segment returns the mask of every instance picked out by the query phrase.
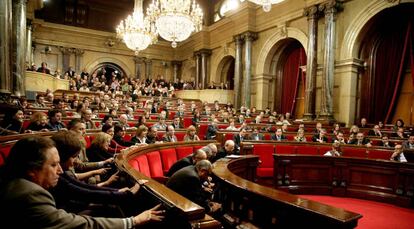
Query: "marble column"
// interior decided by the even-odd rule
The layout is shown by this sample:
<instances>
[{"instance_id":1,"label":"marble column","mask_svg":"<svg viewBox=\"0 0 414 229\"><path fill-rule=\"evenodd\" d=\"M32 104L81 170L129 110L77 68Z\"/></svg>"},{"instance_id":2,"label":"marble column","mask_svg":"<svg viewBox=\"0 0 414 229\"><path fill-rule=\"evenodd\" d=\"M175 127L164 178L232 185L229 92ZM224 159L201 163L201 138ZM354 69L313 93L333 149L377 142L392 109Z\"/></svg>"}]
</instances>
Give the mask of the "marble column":
<instances>
[{"instance_id":1,"label":"marble column","mask_svg":"<svg viewBox=\"0 0 414 229\"><path fill-rule=\"evenodd\" d=\"M73 51L71 48L61 47L59 47L59 49L62 53L62 73L68 71L70 64L70 56Z\"/></svg>"},{"instance_id":2,"label":"marble column","mask_svg":"<svg viewBox=\"0 0 414 229\"><path fill-rule=\"evenodd\" d=\"M235 46L235 59L234 80L234 106L236 109L240 109L241 105L241 82L243 70L242 67L242 55L243 41L243 36L239 35L235 35L237 36L234 36Z\"/></svg>"},{"instance_id":3,"label":"marble column","mask_svg":"<svg viewBox=\"0 0 414 229\"><path fill-rule=\"evenodd\" d=\"M25 96L25 73L26 43L26 0L13 0L12 3L12 47L11 54L12 72L13 86L12 93L16 96Z\"/></svg>"},{"instance_id":4,"label":"marble column","mask_svg":"<svg viewBox=\"0 0 414 229\"><path fill-rule=\"evenodd\" d=\"M194 56L195 56L195 71L196 71L194 83L195 83L194 85L194 89L200 89L202 88L199 88L200 78L201 78L200 75L201 56L202 55L198 52L196 52Z\"/></svg>"},{"instance_id":5,"label":"marble column","mask_svg":"<svg viewBox=\"0 0 414 229\"><path fill-rule=\"evenodd\" d=\"M308 120L312 120L314 116L315 112L315 97L316 85L317 63L317 39L318 23L319 13L318 6L314 5L309 7L304 10L304 15L307 16L308 22L308 52L307 56L306 77L305 97L304 110L304 115L303 119Z\"/></svg>"},{"instance_id":6,"label":"marble column","mask_svg":"<svg viewBox=\"0 0 414 229\"><path fill-rule=\"evenodd\" d=\"M11 36L12 24L12 0L4 0L0 2L0 94L11 94L11 74L10 64L11 66L10 57Z\"/></svg>"},{"instance_id":7,"label":"marble column","mask_svg":"<svg viewBox=\"0 0 414 229\"><path fill-rule=\"evenodd\" d=\"M335 28L336 14L340 8L340 4L335 0L330 0L319 6L320 10L324 12L325 16L325 31L324 42L325 46L324 53L324 63L322 75L322 80L321 111L318 119L331 121L333 118L333 98L334 80L335 58L335 39L336 35Z\"/></svg>"},{"instance_id":8,"label":"marble column","mask_svg":"<svg viewBox=\"0 0 414 229\"><path fill-rule=\"evenodd\" d=\"M172 61L171 63L173 67L173 82L175 82L180 78L182 78L179 75L180 70L182 63L181 61Z\"/></svg>"},{"instance_id":9,"label":"marble column","mask_svg":"<svg viewBox=\"0 0 414 229\"><path fill-rule=\"evenodd\" d=\"M146 59L145 63L146 67L146 77L144 78L148 79L152 79L152 60L150 59Z\"/></svg>"},{"instance_id":10,"label":"marble column","mask_svg":"<svg viewBox=\"0 0 414 229\"><path fill-rule=\"evenodd\" d=\"M208 73L208 60L212 52L211 51L211 50L206 49L202 49L201 51L200 49L201 57L201 82L202 88L200 89L204 89L207 88L207 82L210 81Z\"/></svg>"},{"instance_id":11,"label":"marble column","mask_svg":"<svg viewBox=\"0 0 414 229\"><path fill-rule=\"evenodd\" d=\"M243 79L244 85L244 96L245 106L249 108L251 107L251 85L252 65L252 60L251 62L252 56L252 44L255 39L257 39L257 33L250 32L246 32L243 36L244 36L245 44L245 56L244 77L244 81Z\"/></svg>"},{"instance_id":12,"label":"marble column","mask_svg":"<svg viewBox=\"0 0 414 229\"><path fill-rule=\"evenodd\" d=\"M142 68L143 58L135 56L134 55L135 71L135 78L140 79L142 79L141 72L142 74Z\"/></svg>"},{"instance_id":13,"label":"marble column","mask_svg":"<svg viewBox=\"0 0 414 229\"><path fill-rule=\"evenodd\" d=\"M33 62L32 44L32 37L33 27L32 22L31 20L27 20L26 29L26 40L27 38L26 45L26 57L25 62L30 66Z\"/></svg>"},{"instance_id":14,"label":"marble column","mask_svg":"<svg viewBox=\"0 0 414 229\"><path fill-rule=\"evenodd\" d=\"M78 72L82 72L83 68L82 70L82 63L83 55L85 51L82 49L74 49L75 59L75 71Z\"/></svg>"}]
</instances>

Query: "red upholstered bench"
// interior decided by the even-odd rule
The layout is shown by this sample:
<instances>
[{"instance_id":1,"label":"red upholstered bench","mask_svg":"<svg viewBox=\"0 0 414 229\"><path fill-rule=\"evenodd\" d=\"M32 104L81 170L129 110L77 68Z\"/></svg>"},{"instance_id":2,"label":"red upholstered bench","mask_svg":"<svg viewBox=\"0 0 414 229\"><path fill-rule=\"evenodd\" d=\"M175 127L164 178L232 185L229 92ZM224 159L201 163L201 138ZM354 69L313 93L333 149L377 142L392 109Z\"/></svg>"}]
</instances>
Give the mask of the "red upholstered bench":
<instances>
[{"instance_id":1,"label":"red upholstered bench","mask_svg":"<svg viewBox=\"0 0 414 229\"><path fill-rule=\"evenodd\" d=\"M185 132L175 132L175 134L177 138L178 141L183 141L184 140Z\"/></svg>"},{"instance_id":2,"label":"red upholstered bench","mask_svg":"<svg viewBox=\"0 0 414 229\"><path fill-rule=\"evenodd\" d=\"M188 126L192 125L192 117L185 117L183 118L183 122L184 128L190 127Z\"/></svg>"},{"instance_id":3,"label":"red upholstered bench","mask_svg":"<svg viewBox=\"0 0 414 229\"><path fill-rule=\"evenodd\" d=\"M208 124L200 124L199 126L198 135L202 140L205 139L205 136L207 132L208 126Z\"/></svg>"},{"instance_id":4,"label":"red upholstered bench","mask_svg":"<svg viewBox=\"0 0 414 229\"><path fill-rule=\"evenodd\" d=\"M390 159L392 154L393 154L393 151L387 150L370 150L372 149L368 150L368 158L373 159L381 159L388 160Z\"/></svg>"},{"instance_id":5,"label":"red upholstered bench","mask_svg":"<svg viewBox=\"0 0 414 229\"><path fill-rule=\"evenodd\" d=\"M149 177L151 177L151 174L149 165L148 160L146 155L144 154L145 155L140 155L133 159L138 163L138 166L139 170L137 170L146 176Z\"/></svg>"},{"instance_id":6,"label":"red upholstered bench","mask_svg":"<svg viewBox=\"0 0 414 229\"><path fill-rule=\"evenodd\" d=\"M177 154L177 160L179 160L193 153L196 149L192 149L194 148L190 146L185 146L187 147L178 147L175 149ZM200 149L202 147L201 145Z\"/></svg>"},{"instance_id":7,"label":"red upholstered bench","mask_svg":"<svg viewBox=\"0 0 414 229\"><path fill-rule=\"evenodd\" d=\"M273 155L275 152L275 148L273 144L255 144L253 148L253 153L254 155L258 155L261 162L261 163L257 168L256 172L258 177L266 178L271 177L273 177Z\"/></svg>"},{"instance_id":8,"label":"red upholstered bench","mask_svg":"<svg viewBox=\"0 0 414 229\"><path fill-rule=\"evenodd\" d=\"M165 175L166 174L172 165L178 160L176 150L173 148L169 148L171 149L161 149L160 152L163 167L163 171ZM188 147L191 148L193 147Z\"/></svg>"},{"instance_id":9,"label":"red upholstered bench","mask_svg":"<svg viewBox=\"0 0 414 229\"><path fill-rule=\"evenodd\" d=\"M319 146L319 151L318 155L323 155L327 152L331 150L333 148L330 146Z\"/></svg>"},{"instance_id":10,"label":"red upholstered bench","mask_svg":"<svg viewBox=\"0 0 414 229\"><path fill-rule=\"evenodd\" d=\"M269 133L265 133L264 136L264 140L271 140L271 134Z\"/></svg>"},{"instance_id":11,"label":"red upholstered bench","mask_svg":"<svg viewBox=\"0 0 414 229\"><path fill-rule=\"evenodd\" d=\"M296 154L297 152L297 154L306 155L319 155L319 151L317 146L312 146L305 145L301 146L297 146Z\"/></svg>"},{"instance_id":12,"label":"red upholstered bench","mask_svg":"<svg viewBox=\"0 0 414 229\"><path fill-rule=\"evenodd\" d=\"M146 155L148 162L150 173L152 178L156 180L162 182L160 183L165 183L166 179L166 178L164 175L163 166L161 158L160 153L159 151L154 151L146 154Z\"/></svg>"},{"instance_id":13,"label":"red upholstered bench","mask_svg":"<svg viewBox=\"0 0 414 229\"><path fill-rule=\"evenodd\" d=\"M290 145L276 145L276 152L274 153L279 154L296 154L296 146Z\"/></svg>"},{"instance_id":14,"label":"red upholstered bench","mask_svg":"<svg viewBox=\"0 0 414 229\"><path fill-rule=\"evenodd\" d=\"M342 156L349 157L366 158L367 158L367 150L364 148L359 148L343 147L342 150Z\"/></svg>"}]
</instances>

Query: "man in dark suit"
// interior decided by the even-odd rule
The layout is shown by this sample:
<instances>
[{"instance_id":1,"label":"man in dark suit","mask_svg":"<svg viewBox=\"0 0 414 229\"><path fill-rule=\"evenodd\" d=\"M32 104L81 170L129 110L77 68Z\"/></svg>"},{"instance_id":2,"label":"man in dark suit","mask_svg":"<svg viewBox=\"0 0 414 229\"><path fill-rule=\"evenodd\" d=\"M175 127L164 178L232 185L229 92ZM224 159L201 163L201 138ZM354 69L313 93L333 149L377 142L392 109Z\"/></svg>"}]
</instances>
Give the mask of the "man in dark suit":
<instances>
[{"instance_id":1,"label":"man in dark suit","mask_svg":"<svg viewBox=\"0 0 414 229\"><path fill-rule=\"evenodd\" d=\"M233 140L227 140L224 145L225 146L221 148L214 157L209 160L213 163L221 158L223 158L229 155L235 154L238 152L235 149L235 144Z\"/></svg>"},{"instance_id":2,"label":"man in dark suit","mask_svg":"<svg viewBox=\"0 0 414 229\"><path fill-rule=\"evenodd\" d=\"M166 132L162 139L163 142L177 142L177 137L175 135L175 130L173 126L172 125L168 125L166 129Z\"/></svg>"},{"instance_id":3,"label":"man in dark suit","mask_svg":"<svg viewBox=\"0 0 414 229\"><path fill-rule=\"evenodd\" d=\"M217 125L217 121L215 118L208 126L206 136L206 140L210 140L215 139L217 131L218 131Z\"/></svg>"},{"instance_id":4,"label":"man in dark suit","mask_svg":"<svg viewBox=\"0 0 414 229\"><path fill-rule=\"evenodd\" d=\"M203 190L202 185L205 181L207 181L212 169L212 165L210 161L206 160L201 160L194 165L183 168L176 172L167 182L167 187L173 190L183 196L205 208L206 213L211 213L215 212L221 208L221 204L215 202L209 201Z\"/></svg>"},{"instance_id":5,"label":"man in dark suit","mask_svg":"<svg viewBox=\"0 0 414 229\"><path fill-rule=\"evenodd\" d=\"M282 129L278 128L280 129L277 129L274 135L272 135L271 139L274 140L278 141L282 141L287 140L286 136L284 135L283 134Z\"/></svg>"},{"instance_id":6,"label":"man in dark suit","mask_svg":"<svg viewBox=\"0 0 414 229\"><path fill-rule=\"evenodd\" d=\"M198 161L202 160L207 159L207 153L203 150L200 149L198 150L192 154L177 161L172 165L166 175L167 177L171 177L174 173L183 168L188 166L196 164Z\"/></svg>"},{"instance_id":7,"label":"man in dark suit","mask_svg":"<svg viewBox=\"0 0 414 229\"><path fill-rule=\"evenodd\" d=\"M326 143L328 142L328 139L326 135L326 130L322 128L323 129L320 129L319 133L316 133L312 138L312 140L313 142Z\"/></svg>"},{"instance_id":8,"label":"man in dark suit","mask_svg":"<svg viewBox=\"0 0 414 229\"><path fill-rule=\"evenodd\" d=\"M257 128L254 128L252 134L250 136L250 140L255 140L257 141L262 140L264 139L263 134L259 132L259 128L255 127Z\"/></svg>"},{"instance_id":9,"label":"man in dark suit","mask_svg":"<svg viewBox=\"0 0 414 229\"><path fill-rule=\"evenodd\" d=\"M20 139L12 148L4 168L5 170L2 176L2 182L0 188L0 210L2 213L0 217L1 222L5 225L12 225L16 228L106 228L132 228L137 225L143 224L153 220L159 221L163 218L162 211L158 211L154 208L143 212L137 216L126 218L97 218L84 215L76 215L57 208L53 196L46 190L55 187L61 173L62 175L62 169L59 164L60 159L58 152L51 139L37 136Z\"/></svg>"},{"instance_id":10,"label":"man in dark suit","mask_svg":"<svg viewBox=\"0 0 414 229\"><path fill-rule=\"evenodd\" d=\"M248 139L248 134L246 130L247 129L241 129L239 133L236 135L235 135L233 139L235 144L235 149L238 153L240 150L240 146L241 142Z\"/></svg>"},{"instance_id":11,"label":"man in dark suit","mask_svg":"<svg viewBox=\"0 0 414 229\"><path fill-rule=\"evenodd\" d=\"M369 136L383 137L382 136L382 135L379 125L376 125L372 128L374 129L369 130L368 135Z\"/></svg>"},{"instance_id":12,"label":"man in dark suit","mask_svg":"<svg viewBox=\"0 0 414 229\"><path fill-rule=\"evenodd\" d=\"M357 132L356 138L352 139L349 143L349 144L360 145L364 145L370 147L371 145L371 141L369 139L365 138L364 134L360 132L358 134Z\"/></svg>"},{"instance_id":13,"label":"man in dark suit","mask_svg":"<svg viewBox=\"0 0 414 229\"><path fill-rule=\"evenodd\" d=\"M37 70L37 72L45 73L46 74L50 74L50 70L47 68L47 64L46 62L42 62L41 67L40 66Z\"/></svg>"}]
</instances>

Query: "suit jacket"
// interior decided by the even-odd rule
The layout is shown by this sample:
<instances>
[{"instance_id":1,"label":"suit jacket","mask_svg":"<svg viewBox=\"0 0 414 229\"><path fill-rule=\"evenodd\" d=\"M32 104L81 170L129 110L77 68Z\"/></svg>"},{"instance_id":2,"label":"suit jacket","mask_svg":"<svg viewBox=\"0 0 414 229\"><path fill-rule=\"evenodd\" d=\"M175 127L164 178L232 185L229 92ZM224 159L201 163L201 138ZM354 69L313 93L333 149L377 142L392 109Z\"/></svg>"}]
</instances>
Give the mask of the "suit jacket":
<instances>
[{"instance_id":1,"label":"suit jacket","mask_svg":"<svg viewBox=\"0 0 414 229\"><path fill-rule=\"evenodd\" d=\"M192 165L181 169L176 172L167 182L166 186L176 192L192 201L205 208L206 212L211 211L209 206L208 201L203 191L202 186L202 182L194 166Z\"/></svg>"},{"instance_id":2,"label":"suit jacket","mask_svg":"<svg viewBox=\"0 0 414 229\"><path fill-rule=\"evenodd\" d=\"M286 136L282 134L280 138L281 139L277 139L277 137L274 133L271 137L272 140L282 141L287 140Z\"/></svg>"},{"instance_id":3,"label":"suit jacket","mask_svg":"<svg viewBox=\"0 0 414 229\"><path fill-rule=\"evenodd\" d=\"M167 177L171 177L174 173L183 168L194 164L193 160L192 159L192 155L190 155L188 156L183 158L175 162L170 168L166 175Z\"/></svg>"},{"instance_id":4,"label":"suit jacket","mask_svg":"<svg viewBox=\"0 0 414 229\"><path fill-rule=\"evenodd\" d=\"M208 125L206 136L206 140L210 140L215 138L217 130L218 130L217 127L218 126Z\"/></svg>"},{"instance_id":5,"label":"suit jacket","mask_svg":"<svg viewBox=\"0 0 414 229\"><path fill-rule=\"evenodd\" d=\"M0 189L0 210L2 213L0 217L1 222L5 225L13 225L12 228L48 228L52 229L73 228L79 228L83 229L92 228L102 228L121 229L125 228L126 220L124 219L108 218L97 218L69 213L64 210L56 208L55 200L49 192L37 184L25 179L19 178L8 182L5 184L3 183Z\"/></svg>"},{"instance_id":6,"label":"suit jacket","mask_svg":"<svg viewBox=\"0 0 414 229\"><path fill-rule=\"evenodd\" d=\"M263 134L259 133L257 134L251 134L250 139L253 140L263 140L264 138Z\"/></svg>"},{"instance_id":7,"label":"suit jacket","mask_svg":"<svg viewBox=\"0 0 414 229\"><path fill-rule=\"evenodd\" d=\"M320 137L320 135L319 134L315 134L314 136L313 134L312 141L315 142L319 142L317 141ZM328 143L328 138L325 136L323 136L322 139L324 143Z\"/></svg>"},{"instance_id":8,"label":"suit jacket","mask_svg":"<svg viewBox=\"0 0 414 229\"><path fill-rule=\"evenodd\" d=\"M172 136L164 135L162 139L163 142L176 142L178 141L176 136L174 135Z\"/></svg>"}]
</instances>

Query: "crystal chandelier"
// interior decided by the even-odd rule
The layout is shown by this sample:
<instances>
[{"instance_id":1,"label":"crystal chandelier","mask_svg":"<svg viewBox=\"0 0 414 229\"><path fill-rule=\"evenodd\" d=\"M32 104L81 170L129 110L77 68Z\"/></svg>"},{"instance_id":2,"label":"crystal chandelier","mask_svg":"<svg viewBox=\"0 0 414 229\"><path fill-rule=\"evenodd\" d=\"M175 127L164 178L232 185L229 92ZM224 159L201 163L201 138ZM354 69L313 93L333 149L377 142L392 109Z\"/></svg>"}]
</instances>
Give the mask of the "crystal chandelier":
<instances>
[{"instance_id":1,"label":"crystal chandelier","mask_svg":"<svg viewBox=\"0 0 414 229\"><path fill-rule=\"evenodd\" d=\"M203 13L200 7L195 1L187 0L154 0L147 9L147 15L152 24L155 24L157 31L161 37L168 41L172 41L172 46L173 48L177 47L177 43L187 39L193 31L199 31L202 27Z\"/></svg>"},{"instance_id":2,"label":"crystal chandelier","mask_svg":"<svg viewBox=\"0 0 414 229\"><path fill-rule=\"evenodd\" d=\"M157 35L155 27L151 25L150 21L144 18L143 9L143 0L135 0L134 9L132 16L130 15L124 20L119 24L116 30L117 34L117 37L123 40L128 48L134 50L136 55L141 51L147 48L151 44L155 44L157 41Z\"/></svg>"},{"instance_id":3,"label":"crystal chandelier","mask_svg":"<svg viewBox=\"0 0 414 229\"><path fill-rule=\"evenodd\" d=\"M285 0L247 0L249 1L259 5L262 5L265 12L269 12L271 10L271 6L272 4L276 4L281 2Z\"/></svg>"}]
</instances>

